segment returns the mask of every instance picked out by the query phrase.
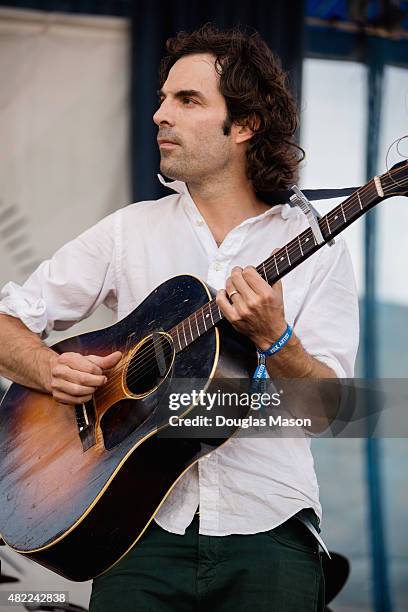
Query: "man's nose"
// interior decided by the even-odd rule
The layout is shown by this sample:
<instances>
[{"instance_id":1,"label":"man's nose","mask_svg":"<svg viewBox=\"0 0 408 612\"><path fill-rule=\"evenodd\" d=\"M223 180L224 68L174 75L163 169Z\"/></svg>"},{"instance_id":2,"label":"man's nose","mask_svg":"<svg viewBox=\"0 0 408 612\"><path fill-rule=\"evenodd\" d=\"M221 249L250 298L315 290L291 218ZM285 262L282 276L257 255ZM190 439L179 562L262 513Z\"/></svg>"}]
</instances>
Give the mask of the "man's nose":
<instances>
[{"instance_id":1,"label":"man's nose","mask_svg":"<svg viewBox=\"0 0 408 612\"><path fill-rule=\"evenodd\" d=\"M171 105L164 100L163 101L153 116L153 120L155 124L159 126L164 123L164 124L173 125L174 123L174 118L170 106Z\"/></svg>"}]
</instances>

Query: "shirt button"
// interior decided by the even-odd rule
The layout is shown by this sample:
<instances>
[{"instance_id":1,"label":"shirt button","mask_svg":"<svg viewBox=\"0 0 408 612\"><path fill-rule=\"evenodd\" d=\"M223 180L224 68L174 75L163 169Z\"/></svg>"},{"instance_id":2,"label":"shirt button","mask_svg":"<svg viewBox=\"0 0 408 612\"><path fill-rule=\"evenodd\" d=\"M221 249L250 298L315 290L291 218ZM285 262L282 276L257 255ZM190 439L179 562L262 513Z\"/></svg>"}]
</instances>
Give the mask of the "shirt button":
<instances>
[{"instance_id":1,"label":"shirt button","mask_svg":"<svg viewBox=\"0 0 408 612\"><path fill-rule=\"evenodd\" d=\"M219 263L215 262L213 266L216 271L218 271L222 270L223 266Z\"/></svg>"},{"instance_id":2,"label":"shirt button","mask_svg":"<svg viewBox=\"0 0 408 612\"><path fill-rule=\"evenodd\" d=\"M198 219L196 222L197 227L198 226L202 226L204 225L204 221L202 219Z\"/></svg>"}]
</instances>

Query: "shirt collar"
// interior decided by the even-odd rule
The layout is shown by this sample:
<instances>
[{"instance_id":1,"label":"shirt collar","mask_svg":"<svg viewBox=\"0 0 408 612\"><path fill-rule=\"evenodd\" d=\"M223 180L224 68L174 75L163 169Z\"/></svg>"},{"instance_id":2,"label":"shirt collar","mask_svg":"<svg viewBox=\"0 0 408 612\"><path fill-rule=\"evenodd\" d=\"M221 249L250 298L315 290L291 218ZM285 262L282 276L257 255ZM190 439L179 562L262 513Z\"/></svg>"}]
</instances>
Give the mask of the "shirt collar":
<instances>
[{"instance_id":1,"label":"shirt collar","mask_svg":"<svg viewBox=\"0 0 408 612\"><path fill-rule=\"evenodd\" d=\"M178 180L172 181L166 181L164 177L160 174L157 174L158 179L161 184L166 187L173 190L174 191L181 194L186 194L188 193L188 189L186 183L182 181Z\"/></svg>"},{"instance_id":2,"label":"shirt collar","mask_svg":"<svg viewBox=\"0 0 408 612\"><path fill-rule=\"evenodd\" d=\"M158 173L157 176L160 183L164 186L180 194L187 196L189 203L194 205L194 208L196 208L195 204L192 199L187 186L185 182L178 180L170 181L166 181L162 175ZM271 206L270 209L261 214L246 220L243 224L249 223L277 213L281 214L282 218L286 219L290 213L291 210L294 210L287 204L276 204L278 205Z\"/></svg>"}]
</instances>

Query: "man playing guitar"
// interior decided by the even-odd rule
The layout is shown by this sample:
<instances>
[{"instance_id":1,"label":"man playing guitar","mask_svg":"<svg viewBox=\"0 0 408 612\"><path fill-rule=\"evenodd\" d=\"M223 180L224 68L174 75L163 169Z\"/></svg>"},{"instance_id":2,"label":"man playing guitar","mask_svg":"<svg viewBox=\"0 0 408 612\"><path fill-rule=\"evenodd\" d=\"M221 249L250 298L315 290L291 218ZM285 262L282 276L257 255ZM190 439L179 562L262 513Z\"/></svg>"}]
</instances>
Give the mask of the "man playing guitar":
<instances>
[{"instance_id":1,"label":"man playing guitar","mask_svg":"<svg viewBox=\"0 0 408 612\"><path fill-rule=\"evenodd\" d=\"M270 286L253 267L308 226L302 212L287 205L269 205L262 198L262 193L292 186L301 155L293 140L298 115L278 62L259 35L248 36L238 31L220 32L210 25L190 34L182 33L167 43L168 54L160 65L159 107L154 115L161 158L160 172L174 182L166 183L175 193L154 202L140 202L113 213L60 249L50 261L43 262L22 287L10 282L2 290L0 306L0 373L14 382L49 393L62 404L85 403L106 381L105 374L122 359L119 351L104 357L65 353L59 355L42 342L51 329L63 329L88 316L103 302L122 319L159 283L176 274L193 273L218 290L216 302L227 320L241 333L249 337L261 351L266 351L291 328L280 351L265 358L270 378L352 378L358 342L358 302L350 256L341 238L330 249L327 245L282 280ZM279 439L235 438L197 463L178 481L137 545L108 571L94 580L90 608L92 612L110 612L117 607L123 612L213 610L219 612L246 610L291 612L324 610L324 585L317 540L295 516L303 510L317 529L322 516L309 439L284 437Z\"/></svg>"}]
</instances>

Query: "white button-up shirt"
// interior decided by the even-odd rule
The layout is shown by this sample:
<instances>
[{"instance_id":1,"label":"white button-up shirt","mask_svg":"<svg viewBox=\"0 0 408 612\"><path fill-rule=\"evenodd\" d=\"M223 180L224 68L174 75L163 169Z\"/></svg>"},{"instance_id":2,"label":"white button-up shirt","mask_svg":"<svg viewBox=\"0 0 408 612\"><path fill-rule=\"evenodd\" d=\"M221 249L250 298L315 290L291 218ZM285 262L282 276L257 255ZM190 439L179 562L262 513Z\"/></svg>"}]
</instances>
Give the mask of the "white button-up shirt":
<instances>
[{"instance_id":1,"label":"white button-up shirt","mask_svg":"<svg viewBox=\"0 0 408 612\"><path fill-rule=\"evenodd\" d=\"M46 337L52 329L61 330L88 316L102 303L114 310L119 320L131 312L157 285L175 275L190 273L204 280L215 289L223 288L233 266L258 265L270 255L273 249L284 245L309 226L302 212L287 205L276 205L260 215L245 220L229 232L219 248L183 182L175 181L166 184L176 192L159 200L135 203L111 214L57 251L51 259L43 262L22 286L9 281L1 291L0 311L20 318L29 329ZM221 536L234 533L249 534L273 529L304 507L312 507L321 518L318 487L308 438L244 438L236 437L194 464L173 487L154 518L167 531L183 535L199 504L201 534ZM286 319L309 353L332 368L339 377L352 378L358 343L358 299L351 261L343 239L339 237L333 247L325 246L282 279L285 313Z\"/></svg>"}]
</instances>

